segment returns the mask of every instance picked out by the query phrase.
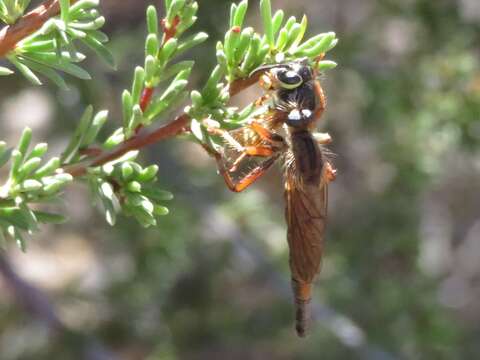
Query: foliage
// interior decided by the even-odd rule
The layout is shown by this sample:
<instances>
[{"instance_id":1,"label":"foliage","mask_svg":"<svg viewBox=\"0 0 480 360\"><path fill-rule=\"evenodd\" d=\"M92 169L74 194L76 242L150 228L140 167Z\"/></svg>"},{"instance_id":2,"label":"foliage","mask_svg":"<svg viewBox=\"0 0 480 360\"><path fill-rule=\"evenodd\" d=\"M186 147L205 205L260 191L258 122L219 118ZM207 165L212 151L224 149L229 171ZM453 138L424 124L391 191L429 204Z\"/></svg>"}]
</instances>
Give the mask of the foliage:
<instances>
[{"instance_id":1,"label":"foliage","mask_svg":"<svg viewBox=\"0 0 480 360\"><path fill-rule=\"evenodd\" d=\"M84 60L86 56L77 50L76 43L82 43L91 49L110 66L114 66L114 58L104 44L109 38L99 30L105 23L105 18L100 15L97 8L99 4L99 0L81 0L70 6L70 0L60 0L61 14L59 18L49 19L38 31L19 42L6 58L33 84L38 85L42 84L36 73L41 74L55 83L60 87L66 89L67 85L57 71L63 72L83 80L90 80L90 75L83 69L75 64ZM19 14L11 16L14 18L23 13L28 2L23 1L23 6L16 6ZM3 74L7 75L12 73L4 69Z\"/></svg>"},{"instance_id":2,"label":"foliage","mask_svg":"<svg viewBox=\"0 0 480 360\"><path fill-rule=\"evenodd\" d=\"M17 150L1 152L5 164L11 156L11 174L0 195L4 211L0 215L0 233L7 232L25 249L25 243L21 235L21 229L31 233L38 229L39 220L29 205L44 199L53 200L59 199L63 185L72 180L78 166L90 160L92 151L100 156L126 145L141 132L178 107L188 96L187 85L194 62L190 60L174 61L189 49L205 41L208 35L202 31L186 37L181 36L195 23L198 5L195 1L173 0L165 2L165 18L160 21L154 6L148 7L146 14L148 32L146 37L144 66L135 68L131 89L122 92L123 126L117 129L97 146L98 136L108 117L108 112L102 111L95 114L91 106L86 109L68 145L60 158L51 159L47 164L47 171L42 167L39 174L34 172L46 150L46 145L28 155L26 151L31 135L30 130L24 133ZM206 124L224 127L238 126L251 115L255 108L253 103L240 111L234 107L229 107L230 89L234 81L248 78L253 71L260 66L306 57L321 70L332 68L336 63L317 59L337 44L334 32L320 34L302 43L307 25L306 16L299 24L293 16L283 24L284 11L278 10L272 20L270 0L264 0L259 3L263 18L264 36L258 33L251 27L242 28L249 1L245 0L231 6L230 28L227 32L224 43L218 42L216 53L218 63L201 90L191 90L190 95L192 104L184 110L190 117L191 138L208 148L218 146L206 131ZM87 72L75 64L85 59L74 44L79 41L91 48L110 65L114 65L113 58L104 44L108 39L99 29L106 22L97 10L98 0L81 0L71 5L69 0L60 0L60 17L50 19L37 31L17 44L6 56L28 80L37 85L42 84L34 72L39 72L62 88L68 87L56 69L85 80L91 78ZM135 218L145 227L156 225L156 218L169 212L162 202L172 199L172 194L153 186L158 169L156 165L142 167L137 161L138 149L121 152L106 161L94 161L81 171L82 179L87 181L93 197L102 206L107 222L114 226L118 212ZM19 223L19 217L30 221Z\"/></svg>"},{"instance_id":3,"label":"foliage","mask_svg":"<svg viewBox=\"0 0 480 360\"><path fill-rule=\"evenodd\" d=\"M323 123L335 141L330 147L340 175L330 189L328 232L323 268L316 286L315 300L319 310L310 338L300 342L293 333L280 173L274 167L260 183L238 196L222 190L222 179L212 170L214 162L202 156L202 148L184 141L167 141L139 154L144 162L160 164L157 186L174 191L176 201L168 203L172 215L158 219L160 228L141 229L135 219L121 218L113 228L103 226L103 220L82 200L77 206L89 214L38 235L27 257L10 252L23 274L34 275L37 284L47 289L71 327L85 331L124 358L169 359L198 358L347 359L473 359L479 358L478 218L480 199L479 154L480 64L477 45L480 41L475 0L457 2L419 0L404 2L367 0L363 1L308 0L282 3L296 14L308 13L311 35L334 28L341 36L341 46L335 49L335 59L341 59L342 69L320 79L329 99ZM81 94L72 105L59 105L59 114L48 128L51 151L76 120L75 114L93 100L97 109L120 101L123 84L130 84L132 59L143 66L143 59L135 45L143 42L143 16L139 0L114 1L115 11L109 20L110 48L117 53L120 71L113 76L100 62L91 61L88 69L98 82L66 82ZM46 338L29 315L6 296L0 307L1 349L2 359L75 358L79 354L73 344L55 336ZM228 5L222 0L201 1L196 26L223 42L225 34L218 29L229 30ZM177 60L197 60L186 89L202 91L202 81L215 67L216 42L208 39L205 45L191 49ZM121 123L121 111L111 107L110 118L89 150L93 152ZM20 77L1 79L2 107L23 89ZM261 24L261 14L251 5L246 15L249 24ZM68 198L85 194L82 187L69 187ZM7 125L0 130L3 139L13 132ZM58 261L49 273L52 253ZM219 126L238 126L227 121ZM71 274L72 265L80 267ZM2 174L9 174L5 165Z\"/></svg>"},{"instance_id":4,"label":"foliage","mask_svg":"<svg viewBox=\"0 0 480 360\"><path fill-rule=\"evenodd\" d=\"M11 164L9 176L5 184L0 187L0 243L6 244L3 237L5 232L15 239L23 251L27 247L22 233L26 231L30 234L37 231L40 223L60 223L64 221L63 215L51 214L33 210L30 205L55 200L67 184L73 180L72 176L59 170L61 162L59 158L53 158L42 165L42 158L48 149L48 145L44 143L38 144L28 153L28 149L30 145L32 134L31 130L27 128L23 133L18 145L14 150L7 149L5 142L0 142L0 166L11 158Z\"/></svg>"},{"instance_id":5,"label":"foliage","mask_svg":"<svg viewBox=\"0 0 480 360\"><path fill-rule=\"evenodd\" d=\"M0 20L8 24L13 24L21 16L22 16L25 10L28 6L31 0L5 0L0 3Z\"/></svg>"}]
</instances>

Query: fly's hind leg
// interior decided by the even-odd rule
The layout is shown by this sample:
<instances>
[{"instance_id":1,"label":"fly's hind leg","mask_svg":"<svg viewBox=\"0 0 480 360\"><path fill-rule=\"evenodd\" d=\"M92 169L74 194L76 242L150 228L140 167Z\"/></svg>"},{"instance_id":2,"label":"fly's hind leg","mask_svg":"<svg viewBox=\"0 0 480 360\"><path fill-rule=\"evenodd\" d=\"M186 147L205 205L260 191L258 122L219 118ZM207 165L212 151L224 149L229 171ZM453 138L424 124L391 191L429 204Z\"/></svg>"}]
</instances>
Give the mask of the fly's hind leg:
<instances>
[{"instance_id":1,"label":"fly's hind leg","mask_svg":"<svg viewBox=\"0 0 480 360\"><path fill-rule=\"evenodd\" d=\"M329 133L314 132L313 135L314 139L316 140L318 144L322 145L326 145L331 144L333 140Z\"/></svg>"},{"instance_id":2,"label":"fly's hind leg","mask_svg":"<svg viewBox=\"0 0 480 360\"><path fill-rule=\"evenodd\" d=\"M325 167L325 180L328 182L326 183L331 182L335 180L337 176L337 171L330 162L326 162Z\"/></svg>"},{"instance_id":3,"label":"fly's hind leg","mask_svg":"<svg viewBox=\"0 0 480 360\"><path fill-rule=\"evenodd\" d=\"M325 167L324 178L327 183L335 180L337 175L337 171L333 166L331 162L327 161L326 160ZM317 133L313 133L313 135L316 141L321 145L327 145L331 143L332 142L332 138L331 137L328 133L324 133L316 132Z\"/></svg>"}]
</instances>

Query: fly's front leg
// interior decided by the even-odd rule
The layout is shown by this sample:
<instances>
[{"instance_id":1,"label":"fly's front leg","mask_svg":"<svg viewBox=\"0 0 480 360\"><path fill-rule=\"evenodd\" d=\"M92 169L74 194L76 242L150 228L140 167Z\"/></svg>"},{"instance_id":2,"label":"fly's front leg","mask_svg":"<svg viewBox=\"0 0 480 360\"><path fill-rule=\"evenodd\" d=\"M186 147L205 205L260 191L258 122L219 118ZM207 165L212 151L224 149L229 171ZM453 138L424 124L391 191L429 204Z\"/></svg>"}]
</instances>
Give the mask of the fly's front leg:
<instances>
[{"instance_id":1,"label":"fly's front leg","mask_svg":"<svg viewBox=\"0 0 480 360\"><path fill-rule=\"evenodd\" d=\"M265 157L269 157L273 155L276 151L274 147L269 144L263 145L244 145L231 136L229 132L222 129L212 128L208 129L209 133L220 136L231 146L240 154L233 164L228 170L230 172L236 171L238 167L244 159L250 156ZM225 165L226 161L222 160Z\"/></svg>"},{"instance_id":2,"label":"fly's front leg","mask_svg":"<svg viewBox=\"0 0 480 360\"><path fill-rule=\"evenodd\" d=\"M215 157L217 161L217 165L220 175L222 175L227 186L231 191L236 192L240 192L244 190L264 175L267 170L273 165L280 155L280 153L277 153L261 163L253 169L247 174L243 177L237 181L234 180L225 166L224 158L218 153Z\"/></svg>"},{"instance_id":3,"label":"fly's front leg","mask_svg":"<svg viewBox=\"0 0 480 360\"><path fill-rule=\"evenodd\" d=\"M258 135L263 141L267 143L266 145L244 146L241 155L237 158L232 166L228 171L232 172L236 171L238 167L243 160L249 156L267 157L271 156L276 152L285 148L286 147L286 143L283 137L273 132L266 128L256 121L252 120L247 126Z\"/></svg>"},{"instance_id":4,"label":"fly's front leg","mask_svg":"<svg viewBox=\"0 0 480 360\"><path fill-rule=\"evenodd\" d=\"M282 136L278 134L273 132L262 125L256 120L252 120L248 125L250 129L251 129L263 140L269 144L276 149L283 149L287 146L285 140Z\"/></svg>"},{"instance_id":5,"label":"fly's front leg","mask_svg":"<svg viewBox=\"0 0 480 360\"><path fill-rule=\"evenodd\" d=\"M247 126L267 144L257 145L244 145L232 137L229 132L222 129L210 129L211 133L222 136L222 138L232 146L240 154L228 171L232 172L236 171L241 162L248 157L270 157L280 150L284 149L287 146L285 141L282 136L271 131L263 126L255 120L252 120Z\"/></svg>"},{"instance_id":6,"label":"fly's front leg","mask_svg":"<svg viewBox=\"0 0 480 360\"><path fill-rule=\"evenodd\" d=\"M270 146L246 146L243 150L242 154L236 159L231 167L230 166L229 172L235 172L238 168L238 167L242 162L243 160L249 156L266 157L272 156L274 154L275 150Z\"/></svg>"},{"instance_id":7,"label":"fly's front leg","mask_svg":"<svg viewBox=\"0 0 480 360\"><path fill-rule=\"evenodd\" d=\"M264 106L266 102L270 100L271 96L269 93L267 93L263 95L254 102L254 105L257 107Z\"/></svg>"}]
</instances>

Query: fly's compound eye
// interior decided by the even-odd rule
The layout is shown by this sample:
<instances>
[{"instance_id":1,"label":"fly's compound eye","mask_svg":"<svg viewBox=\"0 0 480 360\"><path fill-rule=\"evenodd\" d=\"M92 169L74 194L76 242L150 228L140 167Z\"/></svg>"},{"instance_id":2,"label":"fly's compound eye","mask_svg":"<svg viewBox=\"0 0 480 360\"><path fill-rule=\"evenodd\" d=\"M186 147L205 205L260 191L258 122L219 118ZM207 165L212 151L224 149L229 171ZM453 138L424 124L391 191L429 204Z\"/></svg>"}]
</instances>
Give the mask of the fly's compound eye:
<instances>
[{"instance_id":1,"label":"fly's compound eye","mask_svg":"<svg viewBox=\"0 0 480 360\"><path fill-rule=\"evenodd\" d=\"M277 73L277 78L281 86L282 87L286 89L292 89L296 88L302 84L302 78L299 74L294 71L290 70L282 70Z\"/></svg>"}]
</instances>

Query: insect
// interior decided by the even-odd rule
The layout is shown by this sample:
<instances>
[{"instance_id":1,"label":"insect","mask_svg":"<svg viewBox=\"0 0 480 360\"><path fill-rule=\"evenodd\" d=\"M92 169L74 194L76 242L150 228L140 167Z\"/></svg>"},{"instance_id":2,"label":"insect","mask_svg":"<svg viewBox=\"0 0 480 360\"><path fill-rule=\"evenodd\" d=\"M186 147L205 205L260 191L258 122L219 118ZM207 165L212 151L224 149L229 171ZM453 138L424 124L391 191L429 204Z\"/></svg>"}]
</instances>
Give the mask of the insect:
<instances>
[{"instance_id":1,"label":"insect","mask_svg":"<svg viewBox=\"0 0 480 360\"><path fill-rule=\"evenodd\" d=\"M335 179L336 173L328 157L328 151L322 146L331 142L330 136L325 133L314 133L315 124L326 108L326 99L316 73L312 68L306 58L298 61L267 66L255 70L262 72L260 84L267 91L258 104L269 103L265 112L247 122L246 126L229 132L217 129L216 132L224 138L225 142L240 155L232 161L224 154L216 153L217 166L229 189L236 192L243 191L263 175L280 158L284 165L286 216L288 227L287 237L290 251L290 263L292 287L295 303L296 333L302 337L306 335L309 318L309 305L312 295L312 285L316 275L319 271L324 247L324 237L327 213L327 187L329 182ZM245 175L236 180L233 175L241 164L252 158L263 159Z\"/></svg>"}]
</instances>

